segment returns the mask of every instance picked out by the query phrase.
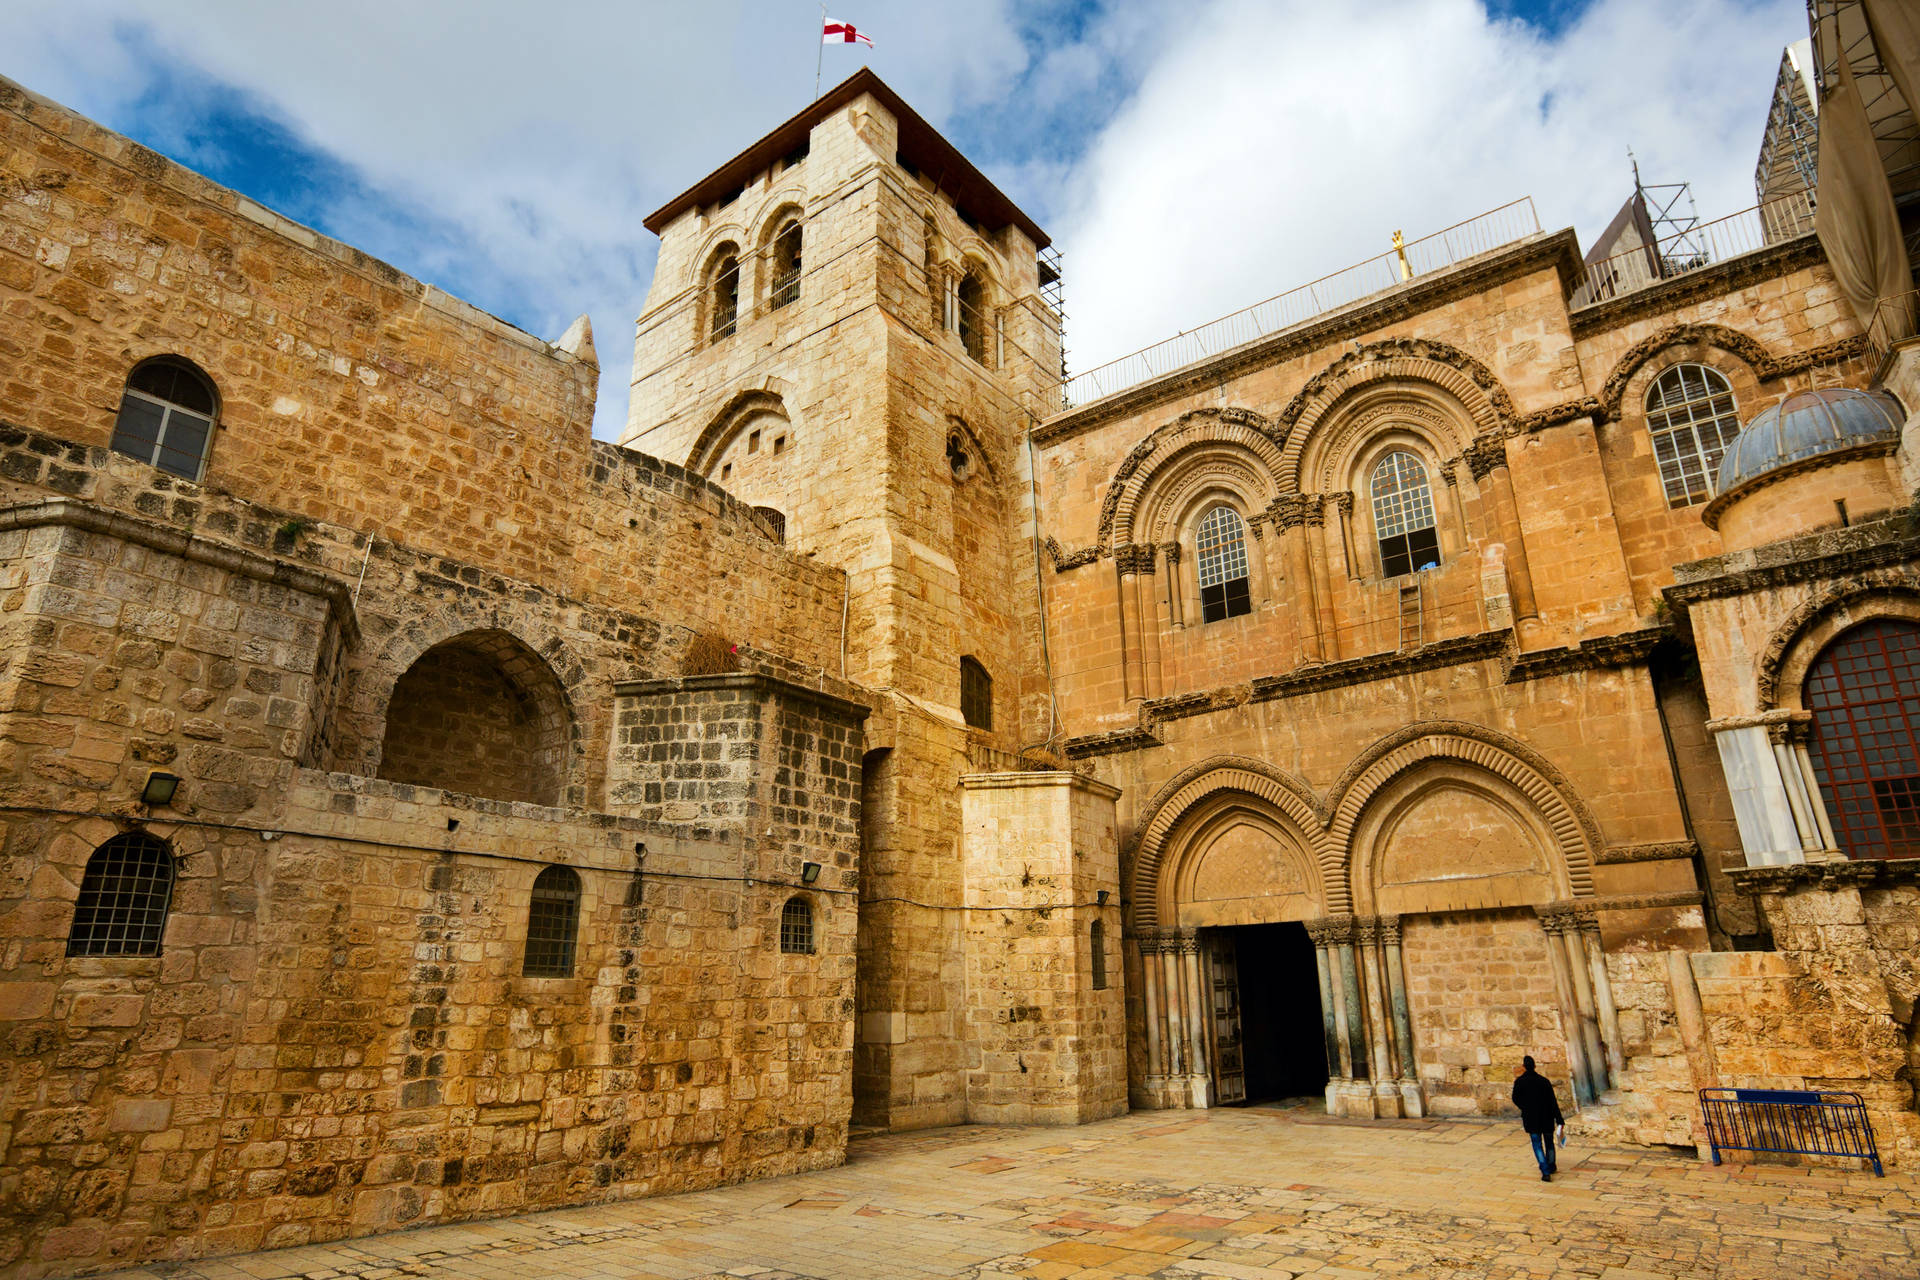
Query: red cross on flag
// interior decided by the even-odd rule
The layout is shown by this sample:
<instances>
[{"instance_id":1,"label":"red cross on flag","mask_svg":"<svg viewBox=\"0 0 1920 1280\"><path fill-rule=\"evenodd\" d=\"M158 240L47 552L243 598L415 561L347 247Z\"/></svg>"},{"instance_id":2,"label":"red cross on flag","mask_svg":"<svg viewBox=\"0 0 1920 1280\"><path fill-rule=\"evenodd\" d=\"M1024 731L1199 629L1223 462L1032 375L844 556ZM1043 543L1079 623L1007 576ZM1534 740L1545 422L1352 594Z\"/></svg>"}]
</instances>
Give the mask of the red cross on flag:
<instances>
[{"instance_id":1,"label":"red cross on flag","mask_svg":"<svg viewBox=\"0 0 1920 1280\"><path fill-rule=\"evenodd\" d=\"M862 43L872 48L874 42L866 35L858 31L852 24L828 18L824 21L822 45Z\"/></svg>"}]
</instances>

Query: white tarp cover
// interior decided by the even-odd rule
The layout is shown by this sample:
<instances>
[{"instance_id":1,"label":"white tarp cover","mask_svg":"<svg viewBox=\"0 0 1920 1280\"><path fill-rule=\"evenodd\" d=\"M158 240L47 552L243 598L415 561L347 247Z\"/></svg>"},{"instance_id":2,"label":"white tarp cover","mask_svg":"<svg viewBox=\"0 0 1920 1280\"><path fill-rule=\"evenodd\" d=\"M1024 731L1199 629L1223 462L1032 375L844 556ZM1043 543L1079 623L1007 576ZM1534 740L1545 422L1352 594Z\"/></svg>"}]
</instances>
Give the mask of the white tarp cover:
<instances>
[{"instance_id":1,"label":"white tarp cover","mask_svg":"<svg viewBox=\"0 0 1920 1280\"><path fill-rule=\"evenodd\" d=\"M1840 287L1863 327L1871 327L1882 300L1904 297L1912 292L1913 285L1897 212L1874 136L1846 57L1838 59L1836 83L1830 87L1819 116L1819 166L1816 232ZM1881 321L1883 342L1911 336L1914 327L1911 305L1891 308Z\"/></svg>"}]
</instances>

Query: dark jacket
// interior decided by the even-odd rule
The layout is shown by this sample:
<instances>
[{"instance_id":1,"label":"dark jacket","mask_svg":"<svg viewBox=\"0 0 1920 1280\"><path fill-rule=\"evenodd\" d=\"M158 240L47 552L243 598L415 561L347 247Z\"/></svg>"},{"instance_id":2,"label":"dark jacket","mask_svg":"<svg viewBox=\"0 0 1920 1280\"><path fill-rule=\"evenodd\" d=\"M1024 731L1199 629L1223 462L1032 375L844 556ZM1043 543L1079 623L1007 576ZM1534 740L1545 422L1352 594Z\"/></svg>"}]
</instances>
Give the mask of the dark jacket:
<instances>
[{"instance_id":1,"label":"dark jacket","mask_svg":"<svg viewBox=\"0 0 1920 1280\"><path fill-rule=\"evenodd\" d=\"M1514 1081L1512 1100L1521 1113L1524 1130L1530 1134L1550 1134L1563 1119L1560 1107L1551 1084L1546 1078L1530 1068Z\"/></svg>"}]
</instances>

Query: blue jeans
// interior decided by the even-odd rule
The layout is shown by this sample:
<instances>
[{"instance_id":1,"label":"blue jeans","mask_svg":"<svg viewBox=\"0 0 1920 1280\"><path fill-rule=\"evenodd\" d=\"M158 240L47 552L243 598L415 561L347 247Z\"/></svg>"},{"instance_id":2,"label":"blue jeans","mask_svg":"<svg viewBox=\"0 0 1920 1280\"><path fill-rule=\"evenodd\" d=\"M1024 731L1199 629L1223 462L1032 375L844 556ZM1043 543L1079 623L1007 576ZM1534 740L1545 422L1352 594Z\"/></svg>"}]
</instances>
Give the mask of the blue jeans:
<instances>
[{"instance_id":1,"label":"blue jeans","mask_svg":"<svg viewBox=\"0 0 1920 1280\"><path fill-rule=\"evenodd\" d=\"M1533 1152L1542 1174L1550 1174L1556 1170L1556 1156L1553 1133L1549 1132L1544 1134L1532 1133L1528 1135L1532 1146Z\"/></svg>"}]
</instances>

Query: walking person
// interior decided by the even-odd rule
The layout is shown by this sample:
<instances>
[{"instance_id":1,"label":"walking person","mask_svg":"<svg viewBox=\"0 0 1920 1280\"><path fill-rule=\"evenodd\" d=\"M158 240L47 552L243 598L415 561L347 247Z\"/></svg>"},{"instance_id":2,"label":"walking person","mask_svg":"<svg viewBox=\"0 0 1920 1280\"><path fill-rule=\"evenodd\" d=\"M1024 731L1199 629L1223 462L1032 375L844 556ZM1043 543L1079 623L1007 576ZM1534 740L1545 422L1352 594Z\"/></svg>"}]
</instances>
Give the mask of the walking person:
<instances>
[{"instance_id":1,"label":"walking person","mask_svg":"<svg viewBox=\"0 0 1920 1280\"><path fill-rule=\"evenodd\" d=\"M1524 1130L1528 1135L1544 1182L1549 1182L1557 1167L1555 1144L1555 1130L1564 1120L1553 1086L1544 1076L1536 1072L1534 1059L1527 1054L1512 1090L1512 1102L1520 1110Z\"/></svg>"}]
</instances>

